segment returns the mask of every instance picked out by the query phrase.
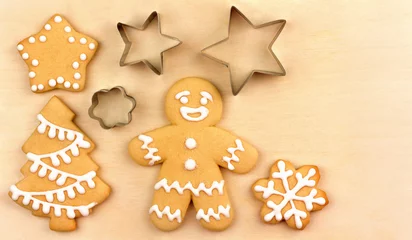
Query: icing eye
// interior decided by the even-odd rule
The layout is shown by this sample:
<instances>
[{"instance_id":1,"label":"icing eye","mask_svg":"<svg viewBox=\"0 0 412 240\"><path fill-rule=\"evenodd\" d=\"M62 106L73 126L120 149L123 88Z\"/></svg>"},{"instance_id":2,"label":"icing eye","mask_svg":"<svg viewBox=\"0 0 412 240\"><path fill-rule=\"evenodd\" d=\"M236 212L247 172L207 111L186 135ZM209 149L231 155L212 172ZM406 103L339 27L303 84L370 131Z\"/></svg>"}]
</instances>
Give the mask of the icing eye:
<instances>
[{"instance_id":1,"label":"icing eye","mask_svg":"<svg viewBox=\"0 0 412 240\"><path fill-rule=\"evenodd\" d=\"M182 104L187 104L188 102L188 98L186 97L182 97L181 96L180 101Z\"/></svg>"},{"instance_id":2,"label":"icing eye","mask_svg":"<svg viewBox=\"0 0 412 240\"><path fill-rule=\"evenodd\" d=\"M200 101L200 102L202 105L206 105L208 102L207 98L203 97L202 97Z\"/></svg>"}]
</instances>

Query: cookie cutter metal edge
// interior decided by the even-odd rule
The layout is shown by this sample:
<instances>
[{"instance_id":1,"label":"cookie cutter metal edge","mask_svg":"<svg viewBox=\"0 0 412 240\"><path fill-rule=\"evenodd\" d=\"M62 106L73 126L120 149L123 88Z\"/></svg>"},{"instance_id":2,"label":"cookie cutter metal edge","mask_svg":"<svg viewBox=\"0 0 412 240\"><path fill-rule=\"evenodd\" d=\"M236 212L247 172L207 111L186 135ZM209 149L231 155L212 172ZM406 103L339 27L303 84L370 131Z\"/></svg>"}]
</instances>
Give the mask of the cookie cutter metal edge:
<instances>
[{"instance_id":1,"label":"cookie cutter metal edge","mask_svg":"<svg viewBox=\"0 0 412 240\"><path fill-rule=\"evenodd\" d=\"M227 37L211 45L206 47L201 50L201 54L210 59L226 66L229 70L230 78L232 93L235 97L239 93L249 80L254 73L259 73L272 75L279 76L286 76L286 71L280 61L272 50L272 47L286 24L286 20L282 19L272 21L264 23L259 25L254 25L237 7L233 6L230 9L229 21L227 31ZM272 56L278 64L282 72L260 70L256 69L252 69L251 73L248 76L239 88L238 90L235 90L229 63L205 53L206 50L226 41L230 38L230 34L232 14L235 11L255 29L257 29L271 25L278 24L280 23L281 25L279 29L270 43L268 49Z\"/></svg>"},{"instance_id":2,"label":"cookie cutter metal edge","mask_svg":"<svg viewBox=\"0 0 412 240\"><path fill-rule=\"evenodd\" d=\"M157 11L153 11L141 26L137 27L126 24L119 22L117 24L117 28L125 44L125 47L119 63L120 66L127 66L136 64L142 62L152 70L152 71L158 75L161 75L163 72L163 53L169 50L178 46L182 43L179 39L162 33L161 26L160 16ZM132 43L127 36L126 32L124 27L129 27L140 31L144 31L147 27L157 16L158 20L158 26L159 34L164 37L174 40L178 42L177 44L164 50L160 52L161 57L160 70L154 66L146 59L141 59L130 62L125 62L131 48Z\"/></svg>"},{"instance_id":3,"label":"cookie cutter metal edge","mask_svg":"<svg viewBox=\"0 0 412 240\"><path fill-rule=\"evenodd\" d=\"M102 89L94 93L92 97L92 104L89 108L88 111L89 116L93 119L97 120L102 128L105 129L110 129L116 127L121 127L129 124L132 120L132 111L135 109L136 105L136 101L132 96L128 95L125 89L121 86L117 86L109 89ZM126 122L118 122L112 126L106 125L103 120L102 118L96 116L93 112L95 108L99 103L98 96L98 94L103 93L107 93L111 91L118 89L121 93L124 98L130 100L132 103L132 107L130 111L128 113L128 121Z\"/></svg>"}]
</instances>

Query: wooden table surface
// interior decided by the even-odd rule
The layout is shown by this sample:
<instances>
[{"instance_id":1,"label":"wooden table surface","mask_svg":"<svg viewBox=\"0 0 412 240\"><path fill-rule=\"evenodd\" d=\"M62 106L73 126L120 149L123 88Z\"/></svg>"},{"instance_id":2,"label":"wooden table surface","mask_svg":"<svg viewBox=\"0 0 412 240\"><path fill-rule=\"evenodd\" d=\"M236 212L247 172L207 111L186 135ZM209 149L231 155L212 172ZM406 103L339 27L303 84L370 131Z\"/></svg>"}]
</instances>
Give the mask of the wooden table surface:
<instances>
[{"instance_id":1,"label":"wooden table surface","mask_svg":"<svg viewBox=\"0 0 412 240\"><path fill-rule=\"evenodd\" d=\"M82 0L60 1L43 0L31 1L16 0L0 2L0 73L3 86L0 90L1 115L0 124L1 139L0 150L0 227L1 239L88 239L378 239L410 239L412 235L410 229L412 186L412 111L412 4L406 0L389 1L373 0L355 1L301 0L251 1L244 0L230 1L178 1L142 0L114 1ZM160 167L144 168L134 163L128 155L127 144L136 134L167 124L163 109L163 98L168 88L177 80L189 76L197 76L209 79L221 90L224 100L224 116L219 126L229 129L255 145L260 153L258 165L247 175L239 175L223 170L236 213L235 220L230 228L220 233L209 232L201 227L195 219L195 212L191 207L181 228L171 233L160 232L151 224L147 213L151 203L153 188ZM48 219L35 217L28 211L18 206L7 196L8 188L22 178L20 168L27 161L21 147L37 125L36 115L54 94L67 103L77 115L75 122L97 145L91 156L100 166L99 174L113 189L111 196L88 217L79 219L77 231L68 233L59 233L48 230ZM26 66L16 50L18 41L38 31L53 13L64 14L76 29L93 37L100 42L100 49L88 68L87 86L83 92L73 93L59 90L34 95L29 88ZM199 54L200 50L226 36L230 5L235 5L256 24L278 19L286 19L288 23L274 46L276 53L288 72L284 77L254 76L236 98L231 95L228 69ZM308 164L318 165L322 176L319 187L328 193L330 204L321 211L313 214L309 226L303 231L292 230L283 223L276 225L263 224L259 218L261 203L254 199L249 187L256 179L267 176L271 163L280 158L291 160L297 166ZM162 15L162 32L180 39L184 44L164 54L164 75L158 76L142 65L122 68L117 65L124 47L115 24L119 21L140 25L154 9ZM132 123L124 128L104 130L86 114L92 94L99 89L112 87L117 85L124 86L137 101Z\"/></svg>"}]
</instances>

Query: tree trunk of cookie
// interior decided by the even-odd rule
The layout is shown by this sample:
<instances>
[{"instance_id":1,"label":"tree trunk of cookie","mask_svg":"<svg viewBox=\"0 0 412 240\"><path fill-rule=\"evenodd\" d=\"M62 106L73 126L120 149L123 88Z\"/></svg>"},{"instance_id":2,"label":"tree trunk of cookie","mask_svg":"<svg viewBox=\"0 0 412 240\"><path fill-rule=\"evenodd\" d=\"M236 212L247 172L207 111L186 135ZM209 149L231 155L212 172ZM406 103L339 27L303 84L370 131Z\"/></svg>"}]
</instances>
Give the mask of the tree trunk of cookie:
<instances>
[{"instance_id":1,"label":"tree trunk of cookie","mask_svg":"<svg viewBox=\"0 0 412 240\"><path fill-rule=\"evenodd\" d=\"M76 229L76 220L67 218L67 216L63 215L60 217L51 216L49 226L51 230L58 231L72 231Z\"/></svg>"}]
</instances>

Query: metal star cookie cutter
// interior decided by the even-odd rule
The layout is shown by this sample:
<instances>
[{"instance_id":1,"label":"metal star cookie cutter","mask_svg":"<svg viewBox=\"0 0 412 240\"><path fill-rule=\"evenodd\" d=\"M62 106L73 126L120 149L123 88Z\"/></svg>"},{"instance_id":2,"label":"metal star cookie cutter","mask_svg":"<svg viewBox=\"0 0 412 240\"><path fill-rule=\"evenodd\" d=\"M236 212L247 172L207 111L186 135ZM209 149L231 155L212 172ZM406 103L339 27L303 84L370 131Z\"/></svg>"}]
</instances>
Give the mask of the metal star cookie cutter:
<instances>
[{"instance_id":1,"label":"metal star cookie cutter","mask_svg":"<svg viewBox=\"0 0 412 240\"><path fill-rule=\"evenodd\" d=\"M124 126L128 124L132 121L132 111L135 109L136 105L136 101L132 96L128 95L126 91L123 87L119 86L117 86L110 89L102 89L94 93L92 97L92 104L89 109L88 112L89 116L93 119L98 120L99 123L102 128L106 129L110 129L116 127L120 127ZM117 90L122 94L122 97L128 100L132 103L131 109L127 112L127 121L125 122L117 122L113 125L108 125L104 120L104 119L95 115L94 110L99 104L98 94L105 94Z\"/></svg>"},{"instance_id":2,"label":"metal star cookie cutter","mask_svg":"<svg viewBox=\"0 0 412 240\"><path fill-rule=\"evenodd\" d=\"M145 21L142 26L138 27L133 26L119 22L117 24L117 28L125 44L125 47L119 63L121 67L122 66L127 66L136 64L142 62L147 66L155 73L160 76L163 72L163 53L167 51L180 45L182 42L178 39L162 33L161 29L161 25L160 16L156 11L153 11ZM153 65L146 59L141 59L130 62L126 62L127 55L128 55L131 48L132 44L127 35L124 27L129 27L140 31L144 31L148 26L155 18L158 18L158 26L159 34L164 37L171 39L179 43L160 52L161 61L160 59L160 70Z\"/></svg>"},{"instance_id":3,"label":"metal star cookie cutter","mask_svg":"<svg viewBox=\"0 0 412 240\"><path fill-rule=\"evenodd\" d=\"M279 76L286 76L286 71L280 61L272 50L274 43L282 31L287 21L283 19L272 21L258 25L254 25L237 7L233 6L230 8L229 23L227 30L227 36L226 38L215 43L201 50L201 53L205 56L225 66L229 69L231 86L233 95L236 96L241 90L252 76L255 73L259 73L272 75ZM253 69L238 89L235 88L229 63L205 53L206 50L222 43L229 40L230 36L231 22L233 12L235 12L241 16L252 28L257 29L276 24L281 24L279 29L270 43L268 47L269 52L276 61L280 68L281 72L271 71L267 71L263 70Z\"/></svg>"}]
</instances>

